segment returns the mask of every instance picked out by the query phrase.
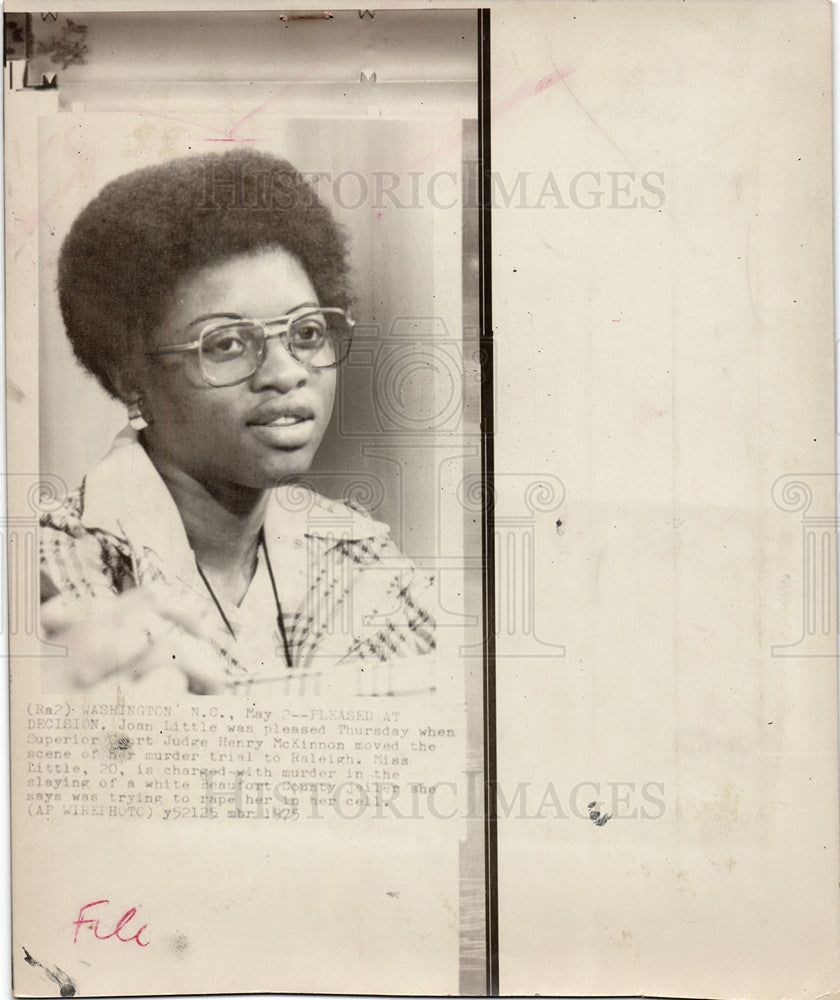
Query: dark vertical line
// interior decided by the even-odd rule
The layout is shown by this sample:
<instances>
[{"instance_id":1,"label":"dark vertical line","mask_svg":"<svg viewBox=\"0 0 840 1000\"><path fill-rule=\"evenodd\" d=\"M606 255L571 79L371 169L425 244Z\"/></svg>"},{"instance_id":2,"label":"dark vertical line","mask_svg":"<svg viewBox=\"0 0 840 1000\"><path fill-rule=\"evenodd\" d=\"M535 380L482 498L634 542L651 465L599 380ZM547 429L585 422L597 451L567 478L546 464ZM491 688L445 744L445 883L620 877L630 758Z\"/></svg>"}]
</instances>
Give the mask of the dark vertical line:
<instances>
[{"instance_id":1,"label":"dark vertical line","mask_svg":"<svg viewBox=\"0 0 840 1000\"><path fill-rule=\"evenodd\" d=\"M483 599L484 647L484 705L485 913L486 938L487 996L499 996L497 820L496 769L495 620L494 428L494 409L491 250L491 213L490 70L490 9L479 9L478 17L479 108L479 215L480 253L479 344L481 363L481 427Z\"/></svg>"}]
</instances>

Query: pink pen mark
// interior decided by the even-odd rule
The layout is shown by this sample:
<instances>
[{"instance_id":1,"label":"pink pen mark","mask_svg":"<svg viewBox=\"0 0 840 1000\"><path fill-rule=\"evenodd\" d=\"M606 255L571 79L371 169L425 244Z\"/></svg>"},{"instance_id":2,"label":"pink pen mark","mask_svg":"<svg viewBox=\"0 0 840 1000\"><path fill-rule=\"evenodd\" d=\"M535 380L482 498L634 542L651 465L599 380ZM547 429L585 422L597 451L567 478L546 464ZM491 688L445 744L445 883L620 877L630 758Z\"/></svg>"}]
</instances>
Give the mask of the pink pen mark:
<instances>
[{"instance_id":1,"label":"pink pen mark","mask_svg":"<svg viewBox=\"0 0 840 1000\"><path fill-rule=\"evenodd\" d=\"M652 419L661 418L667 412L666 408L657 407L647 401L639 407L639 415L642 421L646 422Z\"/></svg>"},{"instance_id":2,"label":"pink pen mark","mask_svg":"<svg viewBox=\"0 0 840 1000\"><path fill-rule=\"evenodd\" d=\"M108 899L102 899L86 904L81 907L76 918L73 922L75 928L74 939L74 944L78 942L79 930L89 925L95 938L102 941L115 939L123 943L135 943L141 947L146 947L152 942L141 940L141 935L148 925L143 923L133 934L128 935L128 926L137 914L136 907L131 907L120 917L113 929L108 933L100 933L101 919L85 916L85 911L93 907L110 904Z\"/></svg>"},{"instance_id":3,"label":"pink pen mark","mask_svg":"<svg viewBox=\"0 0 840 1000\"><path fill-rule=\"evenodd\" d=\"M223 136L218 138L210 137L205 141L226 141L230 142L249 141L261 141L256 139L241 139L236 137L234 133L242 126L263 111L272 103L272 99L268 99L246 114L236 122Z\"/></svg>"},{"instance_id":4,"label":"pink pen mark","mask_svg":"<svg viewBox=\"0 0 840 1000\"><path fill-rule=\"evenodd\" d=\"M539 93L556 83L564 77L559 70L555 70L555 71L539 80L533 91L534 94ZM571 70L564 72L567 76Z\"/></svg>"},{"instance_id":5,"label":"pink pen mark","mask_svg":"<svg viewBox=\"0 0 840 1000\"><path fill-rule=\"evenodd\" d=\"M536 84L525 84L517 88L493 106L490 118L494 120L516 109L519 105L557 83L564 80L575 71L576 66L570 65L554 71L538 80ZM462 140L460 119L458 120L450 138L436 147L425 155L418 158L414 164L415 168L430 166L445 155L460 149Z\"/></svg>"},{"instance_id":6,"label":"pink pen mark","mask_svg":"<svg viewBox=\"0 0 840 1000\"><path fill-rule=\"evenodd\" d=\"M214 128L194 120L185 119L175 116L141 110L137 112L142 116L152 117L175 122L193 127L197 127L207 132L214 134L203 137L203 141L214 142L257 142L265 140L254 137L241 137L236 134L241 127L260 113L271 103L271 98L244 115L236 121L227 129Z\"/></svg>"},{"instance_id":7,"label":"pink pen mark","mask_svg":"<svg viewBox=\"0 0 840 1000\"><path fill-rule=\"evenodd\" d=\"M10 213L7 223L7 250L14 255L18 254L28 239L37 229L42 220L46 220L51 232L53 228L49 223L53 210L59 208L65 201L70 192L79 187L86 191L95 191L97 183L96 167L92 160L79 155L73 142L75 127L71 127L55 133L46 140L47 147L60 142L60 149L53 152L56 157L64 157L66 163L70 165L64 175L65 179L48 198L44 199L37 207L29 209L21 204L15 213Z\"/></svg>"},{"instance_id":8,"label":"pink pen mark","mask_svg":"<svg viewBox=\"0 0 840 1000\"><path fill-rule=\"evenodd\" d=\"M492 119L496 119L513 111L528 99L533 97L559 82L563 81L575 71L576 66L570 64L555 71L539 79L536 84L524 84L514 90L494 106L491 115Z\"/></svg>"}]
</instances>

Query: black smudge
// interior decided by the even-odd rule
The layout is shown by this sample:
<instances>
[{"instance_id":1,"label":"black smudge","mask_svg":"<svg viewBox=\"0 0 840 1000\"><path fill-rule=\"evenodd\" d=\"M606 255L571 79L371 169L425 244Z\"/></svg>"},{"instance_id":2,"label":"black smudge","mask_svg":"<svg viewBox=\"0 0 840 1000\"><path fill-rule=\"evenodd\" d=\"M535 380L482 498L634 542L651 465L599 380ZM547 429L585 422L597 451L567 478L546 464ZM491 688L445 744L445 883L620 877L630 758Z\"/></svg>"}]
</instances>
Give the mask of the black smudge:
<instances>
[{"instance_id":1,"label":"black smudge","mask_svg":"<svg viewBox=\"0 0 840 1000\"><path fill-rule=\"evenodd\" d=\"M25 961L30 965L36 968L40 968L49 979L58 985L61 997L72 997L76 995L77 988L70 977L56 966L51 966L43 963L37 960L23 946Z\"/></svg>"}]
</instances>

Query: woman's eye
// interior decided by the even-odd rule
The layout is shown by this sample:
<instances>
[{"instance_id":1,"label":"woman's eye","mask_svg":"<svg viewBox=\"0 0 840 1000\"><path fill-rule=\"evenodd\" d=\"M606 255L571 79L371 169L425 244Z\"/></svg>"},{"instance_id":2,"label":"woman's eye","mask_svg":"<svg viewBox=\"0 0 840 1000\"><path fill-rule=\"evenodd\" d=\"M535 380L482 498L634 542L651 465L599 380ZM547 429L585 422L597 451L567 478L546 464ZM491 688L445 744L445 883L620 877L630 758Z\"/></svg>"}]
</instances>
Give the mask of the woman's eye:
<instances>
[{"instance_id":1,"label":"woman's eye","mask_svg":"<svg viewBox=\"0 0 840 1000\"><path fill-rule=\"evenodd\" d=\"M322 344L326 336L326 331L322 325L315 323L306 323L294 327L293 336L294 341L300 346L310 347Z\"/></svg>"},{"instance_id":2,"label":"woman's eye","mask_svg":"<svg viewBox=\"0 0 840 1000\"><path fill-rule=\"evenodd\" d=\"M234 332L220 332L204 339L203 346L203 353L219 359L238 357L247 348L242 336Z\"/></svg>"}]
</instances>

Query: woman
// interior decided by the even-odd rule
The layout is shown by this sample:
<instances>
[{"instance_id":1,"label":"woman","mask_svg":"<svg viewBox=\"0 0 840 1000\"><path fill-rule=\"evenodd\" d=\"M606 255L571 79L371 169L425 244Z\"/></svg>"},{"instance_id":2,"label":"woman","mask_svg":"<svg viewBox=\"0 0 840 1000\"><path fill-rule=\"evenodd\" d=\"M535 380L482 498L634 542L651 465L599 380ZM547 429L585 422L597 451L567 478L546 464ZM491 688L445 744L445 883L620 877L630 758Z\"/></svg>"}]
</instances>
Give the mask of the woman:
<instances>
[{"instance_id":1,"label":"woman","mask_svg":"<svg viewBox=\"0 0 840 1000\"><path fill-rule=\"evenodd\" d=\"M174 674L195 693L218 693L270 683L283 692L385 694L429 690L435 625L424 594L429 585L390 541L387 528L344 504L304 491L295 481L308 471L330 420L339 368L349 349L352 327L345 237L324 205L292 165L266 154L249 151L187 158L133 172L108 184L77 218L63 245L59 263L59 298L66 329L78 359L127 408L131 424L57 511L41 519L42 621L51 636L69 647L70 658L59 666L72 686L91 686L117 673L120 681Z\"/></svg>"}]
</instances>

